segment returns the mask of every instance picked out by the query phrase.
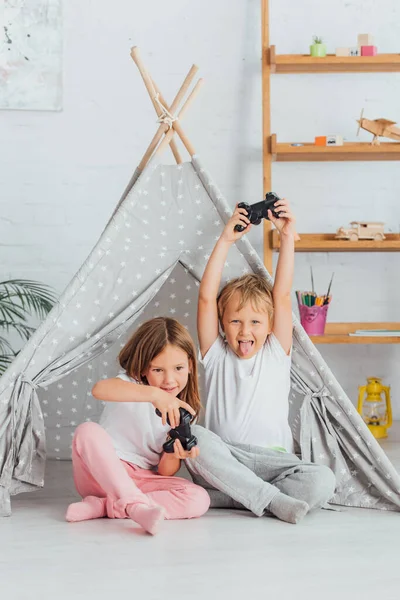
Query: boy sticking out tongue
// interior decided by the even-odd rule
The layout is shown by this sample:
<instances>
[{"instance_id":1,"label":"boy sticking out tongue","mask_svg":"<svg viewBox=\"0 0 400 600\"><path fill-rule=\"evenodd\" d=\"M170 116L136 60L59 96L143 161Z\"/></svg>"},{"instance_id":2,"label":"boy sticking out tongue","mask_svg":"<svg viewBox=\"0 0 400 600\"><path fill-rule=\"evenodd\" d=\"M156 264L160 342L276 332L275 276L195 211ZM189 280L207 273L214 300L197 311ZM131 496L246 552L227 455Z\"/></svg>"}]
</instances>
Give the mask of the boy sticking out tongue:
<instances>
[{"instance_id":1,"label":"boy sticking out tongue","mask_svg":"<svg viewBox=\"0 0 400 600\"><path fill-rule=\"evenodd\" d=\"M205 427L193 426L202 451L196 460L185 461L195 481L207 488L213 507L247 508L257 515L271 514L286 522L298 523L310 509L321 507L332 497L335 487L334 473L327 467L302 461L295 455L292 434L288 421L291 362L292 326L291 290L294 264L294 218L287 201L282 198L274 206L279 218L274 217L270 210L268 216L280 233L280 252L273 288L265 277L252 273L229 281L218 294L225 263L231 246L250 230L251 226L246 210L237 206L216 244L207 264L199 290L197 327L201 356L205 371L206 397ZM235 230L239 224L244 231Z\"/></svg>"}]
</instances>

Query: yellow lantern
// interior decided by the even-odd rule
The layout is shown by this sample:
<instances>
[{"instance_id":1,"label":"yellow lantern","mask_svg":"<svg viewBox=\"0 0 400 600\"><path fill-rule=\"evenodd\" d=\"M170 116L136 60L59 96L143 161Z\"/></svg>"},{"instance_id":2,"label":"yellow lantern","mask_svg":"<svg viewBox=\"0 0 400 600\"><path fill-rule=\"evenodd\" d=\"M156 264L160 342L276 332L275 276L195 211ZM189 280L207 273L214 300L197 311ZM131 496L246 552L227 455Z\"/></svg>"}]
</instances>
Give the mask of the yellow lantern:
<instances>
[{"instance_id":1,"label":"yellow lantern","mask_svg":"<svg viewBox=\"0 0 400 600\"><path fill-rule=\"evenodd\" d=\"M390 394L390 387L382 385L381 378L371 377L367 379L368 384L364 386L359 387L358 405L357 410L376 439L387 438L387 430L392 426L392 412Z\"/></svg>"}]
</instances>

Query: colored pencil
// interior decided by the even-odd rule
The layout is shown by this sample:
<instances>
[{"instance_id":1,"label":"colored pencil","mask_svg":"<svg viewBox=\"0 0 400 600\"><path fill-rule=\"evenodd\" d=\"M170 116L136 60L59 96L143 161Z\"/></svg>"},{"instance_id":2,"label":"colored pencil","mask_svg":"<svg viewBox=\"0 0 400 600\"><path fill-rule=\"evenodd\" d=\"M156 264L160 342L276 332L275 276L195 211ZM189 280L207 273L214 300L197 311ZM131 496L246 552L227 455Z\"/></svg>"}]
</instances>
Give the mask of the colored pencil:
<instances>
[{"instance_id":1,"label":"colored pencil","mask_svg":"<svg viewBox=\"0 0 400 600\"><path fill-rule=\"evenodd\" d=\"M297 290L296 293L297 301L299 306L303 305L309 307L316 306L321 307L330 303L332 299L331 292L332 283L334 278L334 273L333 273L329 283L327 293L321 296L317 295L315 291L315 286L313 273L312 266L310 266L311 283L312 291L303 291Z\"/></svg>"},{"instance_id":2,"label":"colored pencil","mask_svg":"<svg viewBox=\"0 0 400 600\"><path fill-rule=\"evenodd\" d=\"M330 292L332 283L334 276L334 272L333 272L328 288L327 295L326 293L325 299L323 305L328 304L330 300L329 299Z\"/></svg>"}]
</instances>

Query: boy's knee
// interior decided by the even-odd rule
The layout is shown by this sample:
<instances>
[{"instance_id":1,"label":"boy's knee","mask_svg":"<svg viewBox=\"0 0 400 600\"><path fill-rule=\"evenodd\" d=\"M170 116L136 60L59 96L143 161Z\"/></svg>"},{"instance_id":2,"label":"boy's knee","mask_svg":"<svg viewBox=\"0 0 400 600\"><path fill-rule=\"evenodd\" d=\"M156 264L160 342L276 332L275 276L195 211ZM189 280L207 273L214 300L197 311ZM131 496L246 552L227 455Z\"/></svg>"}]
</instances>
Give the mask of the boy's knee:
<instances>
[{"instance_id":1,"label":"boy's knee","mask_svg":"<svg viewBox=\"0 0 400 600\"><path fill-rule=\"evenodd\" d=\"M322 465L317 465L315 474L312 494L315 500L314 506L322 506L332 498L334 494L336 486L336 478L334 473L329 467Z\"/></svg>"},{"instance_id":2,"label":"boy's knee","mask_svg":"<svg viewBox=\"0 0 400 600\"><path fill-rule=\"evenodd\" d=\"M212 454L214 457L216 453L222 452L227 455L230 454L228 447L222 439L218 435L211 431L201 426L196 425L192 427L192 433L196 436L197 440L197 444L200 451L200 455Z\"/></svg>"},{"instance_id":3,"label":"boy's knee","mask_svg":"<svg viewBox=\"0 0 400 600\"><path fill-rule=\"evenodd\" d=\"M192 425L191 430L193 434L197 438L199 446L201 443L205 443L211 438L210 434L211 432L203 427L203 426L196 425Z\"/></svg>"},{"instance_id":4,"label":"boy's knee","mask_svg":"<svg viewBox=\"0 0 400 600\"><path fill-rule=\"evenodd\" d=\"M210 437L210 432L202 427L198 426L194 426L192 429L193 436L194 434L197 439L197 444L199 451L199 457L195 458L189 459L187 461L189 465L195 465L203 462L203 458L207 460L207 456L210 454L210 450L212 446L212 441Z\"/></svg>"}]
</instances>

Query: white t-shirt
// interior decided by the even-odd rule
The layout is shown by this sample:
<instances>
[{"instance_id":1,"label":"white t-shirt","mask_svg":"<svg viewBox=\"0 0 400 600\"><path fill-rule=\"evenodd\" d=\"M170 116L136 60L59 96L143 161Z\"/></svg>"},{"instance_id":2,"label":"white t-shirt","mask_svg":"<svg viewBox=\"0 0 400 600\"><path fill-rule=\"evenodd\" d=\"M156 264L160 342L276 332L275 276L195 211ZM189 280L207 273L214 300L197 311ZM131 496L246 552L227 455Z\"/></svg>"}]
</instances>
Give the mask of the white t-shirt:
<instances>
[{"instance_id":1,"label":"white t-shirt","mask_svg":"<svg viewBox=\"0 0 400 600\"><path fill-rule=\"evenodd\" d=\"M104 408L99 423L108 433L112 439L114 447L119 458L145 469L150 469L159 463L163 443L166 441L170 427L167 423L164 427L160 416L156 415L154 406L148 402L108 402ZM129 377L126 373L122 372L116 377L140 386L137 381Z\"/></svg>"},{"instance_id":2,"label":"white t-shirt","mask_svg":"<svg viewBox=\"0 0 400 600\"><path fill-rule=\"evenodd\" d=\"M239 359L220 335L202 360L205 370L205 378L207 398L205 417L205 426L227 442L249 444L267 447L281 447L293 453L293 440L288 421L289 403L291 356L287 355L275 336L270 334L261 350L251 359Z\"/></svg>"}]
</instances>

